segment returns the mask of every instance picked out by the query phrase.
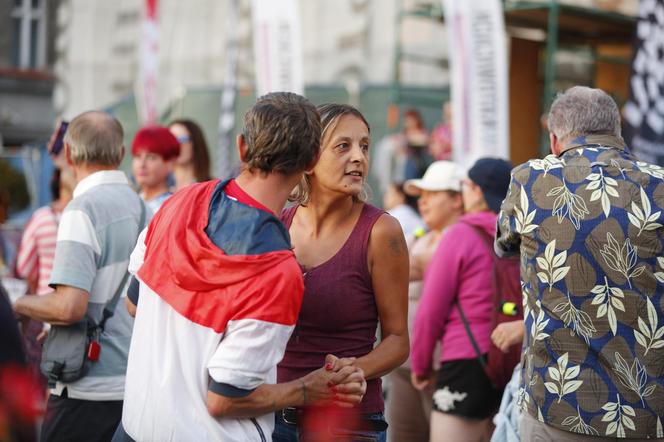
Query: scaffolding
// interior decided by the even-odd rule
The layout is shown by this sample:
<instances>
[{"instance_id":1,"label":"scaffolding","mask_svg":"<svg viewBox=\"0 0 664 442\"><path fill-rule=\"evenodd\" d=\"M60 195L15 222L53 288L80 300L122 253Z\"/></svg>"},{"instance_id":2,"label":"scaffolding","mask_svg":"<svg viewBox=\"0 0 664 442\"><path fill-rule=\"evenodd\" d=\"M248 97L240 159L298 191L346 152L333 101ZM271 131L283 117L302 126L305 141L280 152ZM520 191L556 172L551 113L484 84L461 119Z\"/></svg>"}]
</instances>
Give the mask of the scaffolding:
<instances>
[{"instance_id":1,"label":"scaffolding","mask_svg":"<svg viewBox=\"0 0 664 442\"><path fill-rule=\"evenodd\" d=\"M509 34L514 29L538 30L543 34L540 43L538 77L532 80L541 83L541 91L539 95L539 104L540 114L544 113L549 107L556 93L556 56L563 50L571 51L581 54L588 54L589 60L595 67L600 63L620 66L628 71L631 57L631 45L636 25L636 17L601 9L578 6L553 0L546 1L504 1L505 24ZM440 1L425 3L417 3L415 7L407 10L403 8L403 0L399 0L399 6L397 14L397 28L394 61L394 72L391 90L392 102L397 106L407 102L423 106L440 106L441 101L427 96L404 94L401 69L403 60L446 67L448 60L412 54L405 50L401 41L401 32L404 20L410 17L418 17L444 24L444 15ZM549 150L546 134L542 131L539 138L539 150L528 154L545 156ZM621 45L629 48L626 53L612 54L599 51L598 47L608 45ZM588 86L608 87L606 85L597 85L595 75ZM622 79L618 89L627 90L628 84L622 84ZM515 59L511 59L509 68L514 68ZM628 97L617 96L619 103ZM531 148L518 146L517 150ZM510 107L513 105L510 90Z\"/></svg>"}]
</instances>

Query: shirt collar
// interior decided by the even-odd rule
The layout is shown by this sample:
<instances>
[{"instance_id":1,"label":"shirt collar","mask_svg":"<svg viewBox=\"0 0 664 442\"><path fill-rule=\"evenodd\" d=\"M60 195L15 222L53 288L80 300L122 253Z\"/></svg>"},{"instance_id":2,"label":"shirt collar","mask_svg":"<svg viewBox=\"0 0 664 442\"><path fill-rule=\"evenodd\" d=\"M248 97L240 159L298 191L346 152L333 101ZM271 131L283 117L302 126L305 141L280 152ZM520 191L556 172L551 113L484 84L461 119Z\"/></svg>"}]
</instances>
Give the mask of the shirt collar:
<instances>
[{"instance_id":1,"label":"shirt collar","mask_svg":"<svg viewBox=\"0 0 664 442\"><path fill-rule=\"evenodd\" d=\"M599 145L618 149L625 150L626 146L624 140L620 137L612 135L584 135L575 138L562 149L561 155L572 149L590 145Z\"/></svg>"},{"instance_id":2,"label":"shirt collar","mask_svg":"<svg viewBox=\"0 0 664 442\"><path fill-rule=\"evenodd\" d=\"M94 187L104 184L122 184L129 185L129 183L124 172L119 170L105 170L101 171L95 172L81 180L74 189L73 196L75 198L85 193Z\"/></svg>"}]
</instances>

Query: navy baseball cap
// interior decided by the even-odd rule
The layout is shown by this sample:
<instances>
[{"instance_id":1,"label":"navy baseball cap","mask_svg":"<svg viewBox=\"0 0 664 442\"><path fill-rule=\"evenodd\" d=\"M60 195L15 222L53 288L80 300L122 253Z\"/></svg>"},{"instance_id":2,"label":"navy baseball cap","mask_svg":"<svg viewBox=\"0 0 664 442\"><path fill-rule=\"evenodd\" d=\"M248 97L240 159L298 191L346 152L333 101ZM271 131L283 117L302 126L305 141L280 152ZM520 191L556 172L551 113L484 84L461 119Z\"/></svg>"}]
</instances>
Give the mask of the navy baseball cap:
<instances>
[{"instance_id":1,"label":"navy baseball cap","mask_svg":"<svg viewBox=\"0 0 664 442\"><path fill-rule=\"evenodd\" d=\"M481 158L471 167L467 174L469 179L479 186L489 207L494 213L499 213L502 202L507 194L511 177L512 164L508 161L498 158Z\"/></svg>"}]
</instances>

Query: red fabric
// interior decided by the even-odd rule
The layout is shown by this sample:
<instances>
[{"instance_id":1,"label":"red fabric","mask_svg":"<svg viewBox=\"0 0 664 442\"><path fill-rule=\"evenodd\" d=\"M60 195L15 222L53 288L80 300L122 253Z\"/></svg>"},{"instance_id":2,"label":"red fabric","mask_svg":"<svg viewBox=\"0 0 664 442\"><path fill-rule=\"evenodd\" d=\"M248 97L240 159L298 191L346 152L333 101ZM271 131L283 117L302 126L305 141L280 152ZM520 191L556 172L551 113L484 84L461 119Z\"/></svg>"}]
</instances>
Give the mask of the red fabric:
<instances>
[{"instance_id":1,"label":"red fabric","mask_svg":"<svg viewBox=\"0 0 664 442\"><path fill-rule=\"evenodd\" d=\"M274 214L271 210L253 198L242 189L237 183L235 179L231 179L228 183L224 189L225 194L235 199L242 203L258 209L263 210L269 213Z\"/></svg>"},{"instance_id":2,"label":"red fabric","mask_svg":"<svg viewBox=\"0 0 664 442\"><path fill-rule=\"evenodd\" d=\"M158 0L146 0L145 4L146 10L146 15L148 19L157 21L156 20L157 10L157 4Z\"/></svg>"},{"instance_id":3,"label":"red fabric","mask_svg":"<svg viewBox=\"0 0 664 442\"><path fill-rule=\"evenodd\" d=\"M141 280L177 311L193 322L222 333L229 320L256 319L286 325L295 324L300 307L304 288L300 270L291 250L272 252L259 255L227 255L210 240L204 230L208 223L208 211L212 195L220 180L216 180L192 185L174 195L164 203L149 225L145 241L146 247L143 264L138 273ZM273 297L285 293L296 294L281 302L265 302Z\"/></svg>"}]
</instances>

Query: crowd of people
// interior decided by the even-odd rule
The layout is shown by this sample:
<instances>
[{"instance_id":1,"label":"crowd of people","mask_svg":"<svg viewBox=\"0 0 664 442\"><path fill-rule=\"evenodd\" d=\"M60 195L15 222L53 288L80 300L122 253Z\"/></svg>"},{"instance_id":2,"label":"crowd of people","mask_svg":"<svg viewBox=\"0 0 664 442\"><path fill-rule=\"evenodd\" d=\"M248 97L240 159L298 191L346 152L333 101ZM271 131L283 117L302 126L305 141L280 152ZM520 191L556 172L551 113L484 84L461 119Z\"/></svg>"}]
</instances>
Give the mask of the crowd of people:
<instances>
[{"instance_id":1,"label":"crowd of people","mask_svg":"<svg viewBox=\"0 0 664 442\"><path fill-rule=\"evenodd\" d=\"M620 438L664 440L664 294L664 168L635 160L621 139L618 106L598 88L574 87L557 96L549 112L551 155L515 167L499 158L480 158L467 170L450 160L450 127L437 127L430 137L416 111L407 111L400 170L387 185L382 209L367 202L372 129L360 111L344 103L315 106L302 96L280 92L261 96L246 114L237 146L242 168L231 179L210 179L208 150L201 128L189 119L140 129L131 145L133 184L119 168L124 154L122 126L111 115L93 111L81 114L68 125L53 182L53 204L35 211L24 232L16 270L28 281L28 293L10 304L3 290L0 307L4 337L0 377L0 436L18 440L36 440L35 422L41 418L40 440L158 441L167 440L278 441L545 441ZM39 400L47 389L46 410L39 410ZM14 400L19 385L25 400Z\"/></svg>"}]
</instances>

